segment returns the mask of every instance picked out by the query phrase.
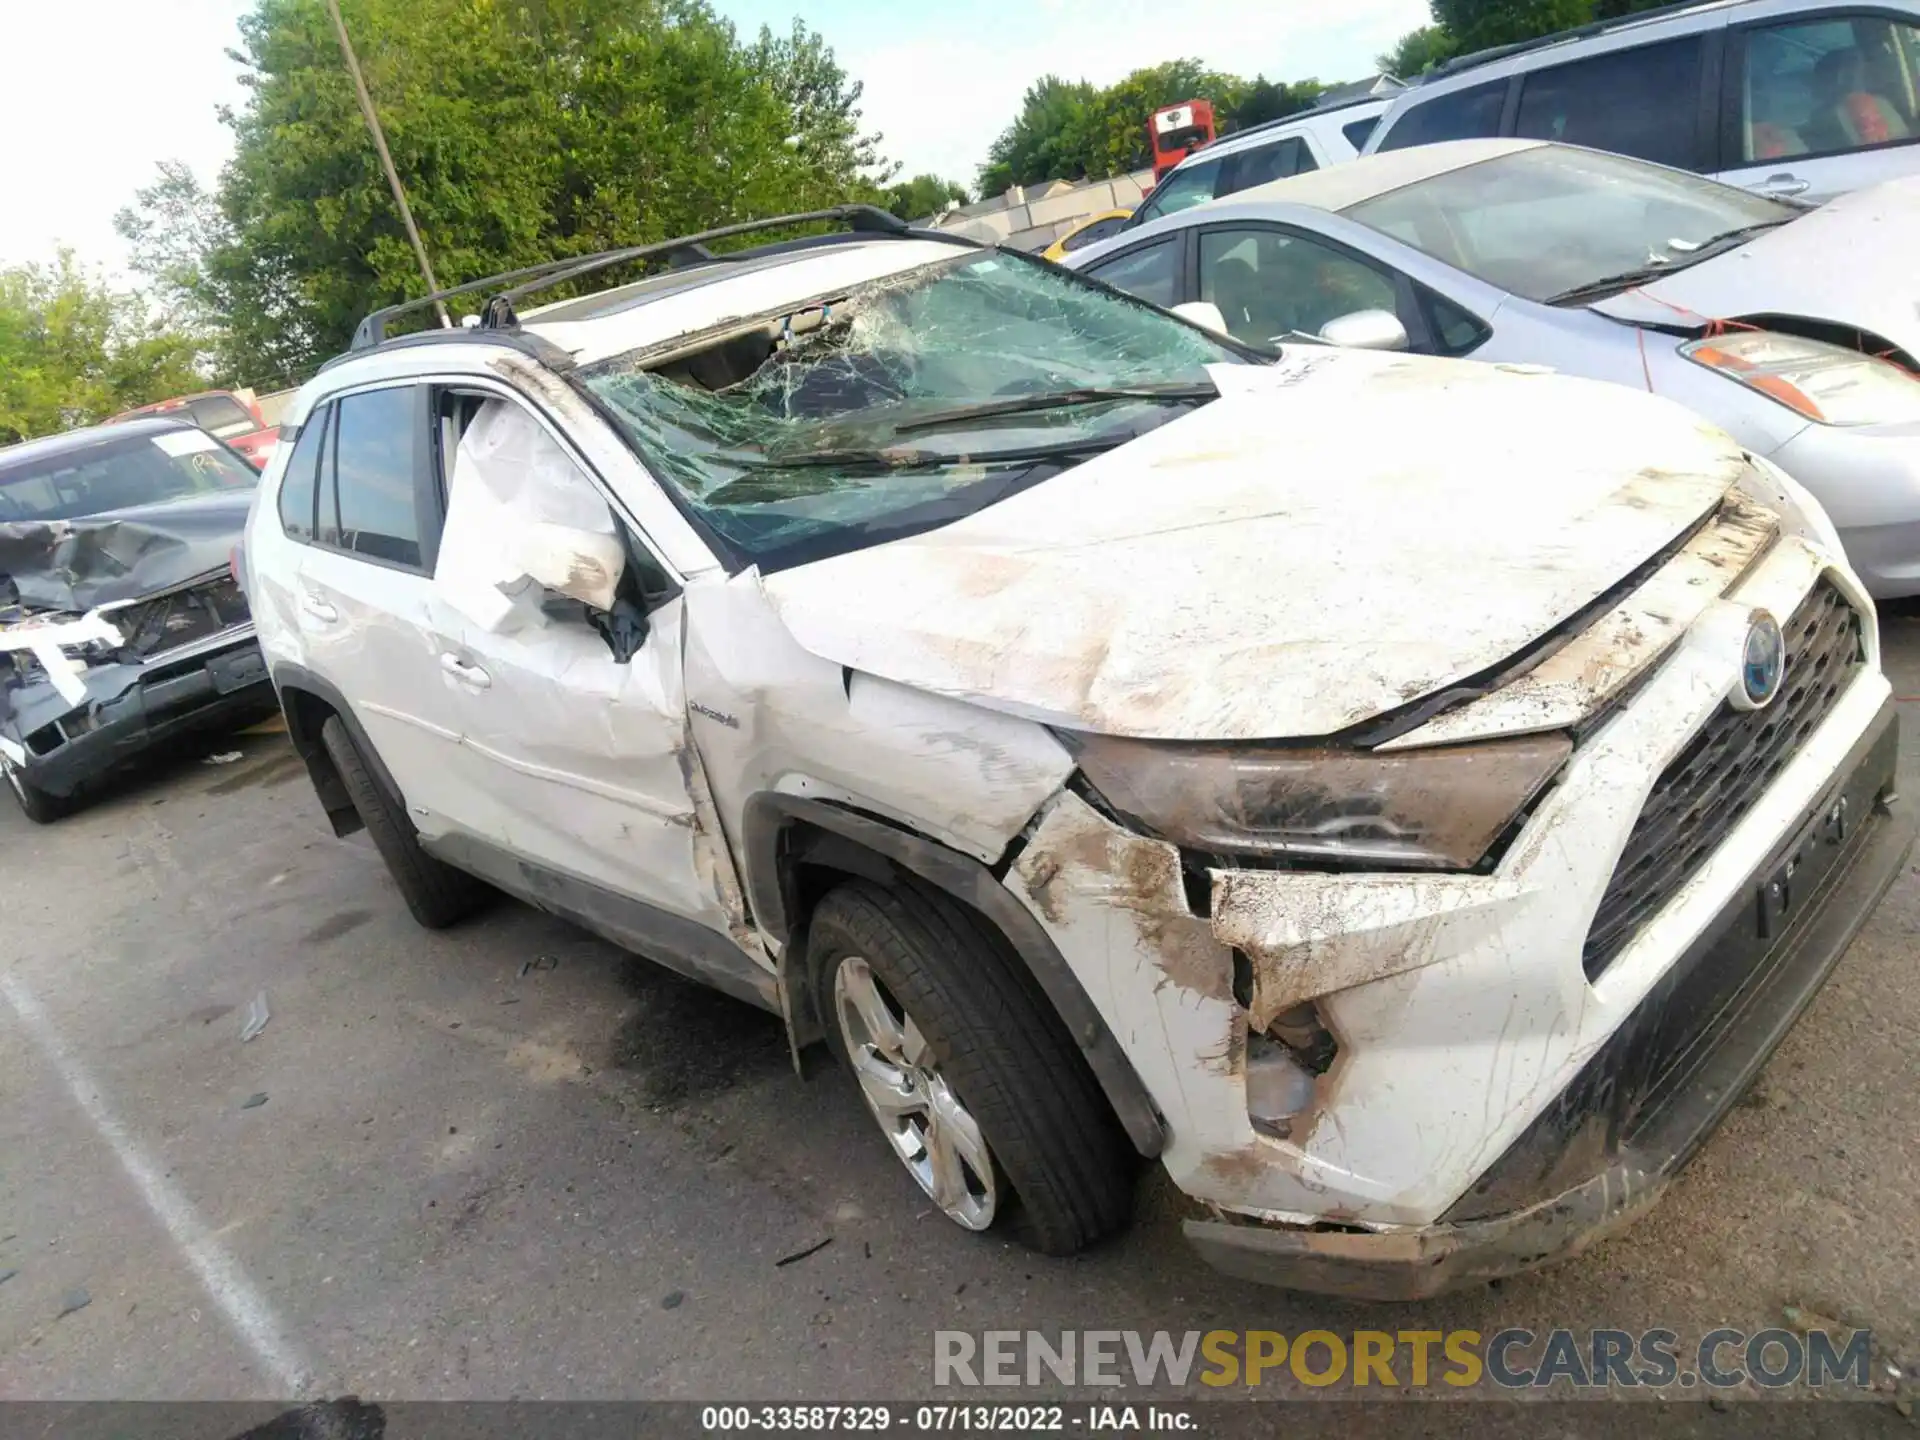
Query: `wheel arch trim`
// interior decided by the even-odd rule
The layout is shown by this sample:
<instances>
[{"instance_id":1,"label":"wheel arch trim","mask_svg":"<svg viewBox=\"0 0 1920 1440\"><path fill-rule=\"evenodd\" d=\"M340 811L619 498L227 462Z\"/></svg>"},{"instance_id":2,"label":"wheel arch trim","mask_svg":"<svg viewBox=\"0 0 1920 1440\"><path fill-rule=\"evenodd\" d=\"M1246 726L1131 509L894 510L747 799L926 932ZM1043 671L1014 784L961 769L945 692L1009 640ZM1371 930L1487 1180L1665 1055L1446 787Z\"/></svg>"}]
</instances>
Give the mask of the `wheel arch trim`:
<instances>
[{"instance_id":1,"label":"wheel arch trim","mask_svg":"<svg viewBox=\"0 0 1920 1440\"><path fill-rule=\"evenodd\" d=\"M1142 1157L1157 1158L1166 1144L1165 1122L1148 1091L1086 991L1040 923L984 864L955 850L884 820L811 798L766 791L746 801L742 828L743 872L751 911L761 928L780 943L782 979L790 1016L798 1016L806 981L790 961L796 932L794 882L797 864L808 860L887 884L903 871L980 914L1009 944L1059 1015L1133 1144ZM796 854L789 841L796 832L816 837L804 853Z\"/></svg>"}]
</instances>

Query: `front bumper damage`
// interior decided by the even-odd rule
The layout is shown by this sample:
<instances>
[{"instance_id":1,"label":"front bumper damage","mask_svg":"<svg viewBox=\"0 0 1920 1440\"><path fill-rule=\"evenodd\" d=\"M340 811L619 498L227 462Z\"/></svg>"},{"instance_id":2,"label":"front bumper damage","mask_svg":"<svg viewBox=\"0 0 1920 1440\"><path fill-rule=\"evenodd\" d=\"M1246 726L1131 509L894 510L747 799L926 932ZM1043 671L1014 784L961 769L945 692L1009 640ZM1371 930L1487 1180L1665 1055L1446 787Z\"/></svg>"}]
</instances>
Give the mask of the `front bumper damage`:
<instances>
[{"instance_id":1,"label":"front bumper damage","mask_svg":"<svg viewBox=\"0 0 1920 1440\"><path fill-rule=\"evenodd\" d=\"M0 756L32 786L54 797L70 797L83 785L114 770L126 760L177 733L239 723L271 713L275 700L251 621L242 621L143 657L128 646L129 616L93 611L75 622L17 625L0 632Z\"/></svg>"},{"instance_id":2,"label":"front bumper damage","mask_svg":"<svg viewBox=\"0 0 1920 1440\"><path fill-rule=\"evenodd\" d=\"M1167 1121L1162 1162L1176 1186L1212 1213L1187 1232L1206 1259L1235 1274L1298 1289L1383 1298L1421 1296L1568 1255L1649 1206L1757 1071L1873 908L1912 842L1913 821L1891 795L1896 726L1865 595L1806 540L1762 536L1755 555L1681 554L1622 609L1648 612L1600 622L1520 682L1427 723L1428 743L1586 722L1570 759L1490 870L1464 873L1339 873L1232 866L1133 831L1073 787L1044 810L1003 880L1049 933ZM1788 680L1776 705L1744 713L1726 699L1739 680L1740 643L1755 609L1790 618ZM1277 1109L1255 1079L1269 1074L1276 1042L1310 1075ZM1778 886L1761 935L1757 897Z\"/></svg>"},{"instance_id":3,"label":"front bumper damage","mask_svg":"<svg viewBox=\"0 0 1920 1440\"><path fill-rule=\"evenodd\" d=\"M1385 1231L1189 1220L1184 1232L1202 1256L1225 1273L1289 1288L1368 1299L1409 1300L1513 1274L1574 1254L1648 1210L1753 1081L1901 870L1915 840L1914 808L1893 798L1898 726L1890 700L1849 755L1841 777L1817 800L1567 1087L1438 1224Z\"/></svg>"}]
</instances>

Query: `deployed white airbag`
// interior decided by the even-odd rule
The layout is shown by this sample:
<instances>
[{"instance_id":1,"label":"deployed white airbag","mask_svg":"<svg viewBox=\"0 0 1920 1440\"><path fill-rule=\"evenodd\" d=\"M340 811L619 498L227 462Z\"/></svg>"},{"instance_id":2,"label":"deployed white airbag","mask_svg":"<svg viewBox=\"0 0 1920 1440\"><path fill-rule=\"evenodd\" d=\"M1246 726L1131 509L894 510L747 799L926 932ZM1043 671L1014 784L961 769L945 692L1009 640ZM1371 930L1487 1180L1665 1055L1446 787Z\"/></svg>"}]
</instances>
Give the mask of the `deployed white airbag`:
<instances>
[{"instance_id":1,"label":"deployed white airbag","mask_svg":"<svg viewBox=\"0 0 1920 1440\"><path fill-rule=\"evenodd\" d=\"M627 558L612 515L600 495L553 437L521 406L502 400L487 401L462 435L451 472L448 511L442 533L434 583L449 604L488 631L500 633L546 622L538 606L542 589L565 595L601 610L611 609Z\"/></svg>"}]
</instances>

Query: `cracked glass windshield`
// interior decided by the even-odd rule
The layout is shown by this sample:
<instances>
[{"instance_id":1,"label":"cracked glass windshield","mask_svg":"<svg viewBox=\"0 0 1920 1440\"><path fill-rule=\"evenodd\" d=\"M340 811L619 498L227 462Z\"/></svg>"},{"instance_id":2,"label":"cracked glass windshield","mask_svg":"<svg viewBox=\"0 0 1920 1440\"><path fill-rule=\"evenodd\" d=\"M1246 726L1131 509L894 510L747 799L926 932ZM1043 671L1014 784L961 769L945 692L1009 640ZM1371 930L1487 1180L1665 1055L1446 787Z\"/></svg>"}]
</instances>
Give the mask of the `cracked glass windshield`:
<instances>
[{"instance_id":1,"label":"cracked glass windshield","mask_svg":"<svg viewBox=\"0 0 1920 1440\"><path fill-rule=\"evenodd\" d=\"M1250 363L1241 353L1154 308L1024 257L991 251L907 270L737 327L670 355L642 351L584 368L578 379L604 404L652 470L733 552L737 565L779 569L949 523L1158 426L1215 396L1208 365Z\"/></svg>"}]
</instances>

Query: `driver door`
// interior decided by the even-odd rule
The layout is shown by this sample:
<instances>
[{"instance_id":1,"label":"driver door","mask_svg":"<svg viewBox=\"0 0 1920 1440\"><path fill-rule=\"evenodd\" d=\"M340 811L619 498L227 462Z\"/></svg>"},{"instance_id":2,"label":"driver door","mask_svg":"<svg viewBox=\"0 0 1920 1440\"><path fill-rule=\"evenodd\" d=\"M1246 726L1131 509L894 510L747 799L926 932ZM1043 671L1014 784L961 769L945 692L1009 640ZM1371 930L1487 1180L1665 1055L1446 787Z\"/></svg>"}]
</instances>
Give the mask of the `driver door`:
<instances>
[{"instance_id":1,"label":"driver door","mask_svg":"<svg viewBox=\"0 0 1920 1440\"><path fill-rule=\"evenodd\" d=\"M576 455L527 403L494 390L437 390L434 407L448 514L435 573L436 664L458 741L447 758L459 771L458 806L445 816L460 832L519 864L518 888L604 922L623 897L654 913L632 923L596 928L644 930L663 914L724 938L744 923L739 894L689 735L682 672L682 603L668 574L614 513ZM527 585L505 620L474 601L470 580L489 537L544 521L625 536L630 565L621 592L645 611L644 636L630 655L619 656L585 604Z\"/></svg>"}]
</instances>

